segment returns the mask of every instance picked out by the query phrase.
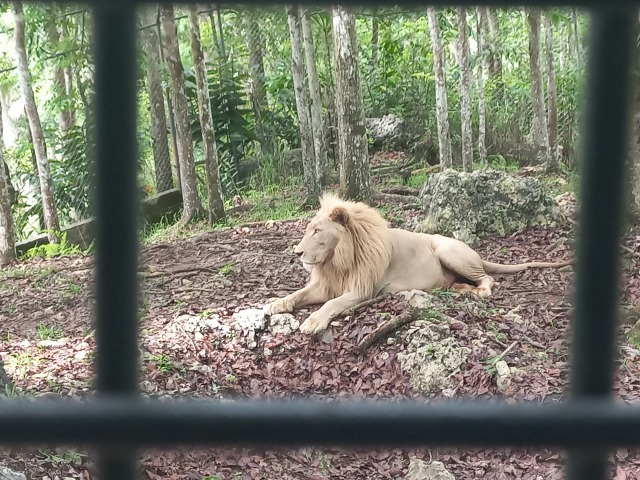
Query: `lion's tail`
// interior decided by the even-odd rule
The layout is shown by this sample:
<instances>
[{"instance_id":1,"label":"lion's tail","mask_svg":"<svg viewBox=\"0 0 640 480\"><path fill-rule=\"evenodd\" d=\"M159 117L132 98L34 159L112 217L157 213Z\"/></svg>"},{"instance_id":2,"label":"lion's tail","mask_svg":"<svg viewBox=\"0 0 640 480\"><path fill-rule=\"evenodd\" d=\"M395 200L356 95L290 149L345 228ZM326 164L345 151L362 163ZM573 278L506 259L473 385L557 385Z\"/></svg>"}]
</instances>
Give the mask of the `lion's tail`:
<instances>
[{"instance_id":1,"label":"lion's tail","mask_svg":"<svg viewBox=\"0 0 640 480\"><path fill-rule=\"evenodd\" d=\"M555 263L551 262L533 262L511 265L507 265L484 261L483 262L483 266L486 272L492 274L498 274L513 273L525 270L531 268L559 268L574 264L574 259L568 260L568 261Z\"/></svg>"}]
</instances>

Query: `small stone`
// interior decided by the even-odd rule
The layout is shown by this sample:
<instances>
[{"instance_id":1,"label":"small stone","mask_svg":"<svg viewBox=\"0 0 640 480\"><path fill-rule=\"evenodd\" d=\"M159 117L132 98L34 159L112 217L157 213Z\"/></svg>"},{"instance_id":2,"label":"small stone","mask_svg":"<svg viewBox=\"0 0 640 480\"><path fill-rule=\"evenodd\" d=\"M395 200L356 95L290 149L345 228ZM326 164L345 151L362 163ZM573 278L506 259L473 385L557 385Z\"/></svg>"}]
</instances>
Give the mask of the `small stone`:
<instances>
[{"instance_id":1,"label":"small stone","mask_svg":"<svg viewBox=\"0 0 640 480\"><path fill-rule=\"evenodd\" d=\"M512 375L511 374L511 370L508 365L506 361L501 360L495 363L497 379L497 383L498 389L501 393L505 393L508 388L511 384Z\"/></svg>"},{"instance_id":2,"label":"small stone","mask_svg":"<svg viewBox=\"0 0 640 480\"><path fill-rule=\"evenodd\" d=\"M233 320L233 325L242 330L247 330L258 331L266 329L266 321L267 321L264 309L247 309L245 310L241 310L233 314L232 318Z\"/></svg>"},{"instance_id":3,"label":"small stone","mask_svg":"<svg viewBox=\"0 0 640 480\"><path fill-rule=\"evenodd\" d=\"M6 467L2 466L0 468L0 480L26 480L25 474L20 472L16 472ZM43 480L46 478L48 477L43 477Z\"/></svg>"},{"instance_id":4,"label":"small stone","mask_svg":"<svg viewBox=\"0 0 640 480\"><path fill-rule=\"evenodd\" d=\"M263 351L263 355L266 357L271 356L273 352L272 351L272 350L267 347L264 347Z\"/></svg>"},{"instance_id":5,"label":"small stone","mask_svg":"<svg viewBox=\"0 0 640 480\"><path fill-rule=\"evenodd\" d=\"M269 331L274 334L279 334L288 335L298 330L300 324L293 314L275 314L270 317L269 327Z\"/></svg>"},{"instance_id":6,"label":"small stone","mask_svg":"<svg viewBox=\"0 0 640 480\"><path fill-rule=\"evenodd\" d=\"M445 468L443 463L438 461L426 462L415 457L411 457L410 462L409 469L405 480L455 480L454 475Z\"/></svg>"},{"instance_id":7,"label":"small stone","mask_svg":"<svg viewBox=\"0 0 640 480\"><path fill-rule=\"evenodd\" d=\"M77 360L84 360L87 356L89 352L85 351L80 351L76 353L75 352L74 358Z\"/></svg>"},{"instance_id":8,"label":"small stone","mask_svg":"<svg viewBox=\"0 0 640 480\"><path fill-rule=\"evenodd\" d=\"M204 335L200 332L196 332L194 335L195 342L196 341L202 341L204 339Z\"/></svg>"},{"instance_id":9,"label":"small stone","mask_svg":"<svg viewBox=\"0 0 640 480\"><path fill-rule=\"evenodd\" d=\"M334 338L333 332L331 328L329 328L322 331L317 335L319 340L324 343L329 344L333 342Z\"/></svg>"}]
</instances>

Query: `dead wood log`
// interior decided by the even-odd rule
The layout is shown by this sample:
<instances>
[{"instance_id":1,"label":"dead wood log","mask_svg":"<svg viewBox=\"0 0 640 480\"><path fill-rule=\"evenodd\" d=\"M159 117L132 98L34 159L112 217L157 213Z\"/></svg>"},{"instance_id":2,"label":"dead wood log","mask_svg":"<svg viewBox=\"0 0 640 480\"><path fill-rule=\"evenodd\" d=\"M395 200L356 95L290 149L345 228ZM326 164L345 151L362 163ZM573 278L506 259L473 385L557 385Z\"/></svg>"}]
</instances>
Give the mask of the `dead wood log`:
<instances>
[{"instance_id":1,"label":"dead wood log","mask_svg":"<svg viewBox=\"0 0 640 480\"><path fill-rule=\"evenodd\" d=\"M342 312L339 316L340 317L352 315L359 310L369 307L378 303L385 298L389 296L388 294L384 294L374 298L361 302L353 307L347 309Z\"/></svg>"},{"instance_id":2,"label":"dead wood log","mask_svg":"<svg viewBox=\"0 0 640 480\"><path fill-rule=\"evenodd\" d=\"M403 195L399 195L384 193L375 192L373 195L373 200L380 200L391 203L406 203L419 204L421 203L419 198L415 196Z\"/></svg>"},{"instance_id":3,"label":"dead wood log","mask_svg":"<svg viewBox=\"0 0 640 480\"><path fill-rule=\"evenodd\" d=\"M381 189L381 192L385 194L393 194L407 196L419 196L419 190L415 188L403 185L394 185Z\"/></svg>"},{"instance_id":4,"label":"dead wood log","mask_svg":"<svg viewBox=\"0 0 640 480\"><path fill-rule=\"evenodd\" d=\"M422 309L411 309L381 324L373 331L364 337L358 345L359 348L364 350L368 348L376 342L392 333L405 325L418 319L425 314L426 310Z\"/></svg>"},{"instance_id":5,"label":"dead wood log","mask_svg":"<svg viewBox=\"0 0 640 480\"><path fill-rule=\"evenodd\" d=\"M433 165L428 167L415 170L411 171L413 175L420 173L431 173L436 171L440 169L440 165L438 163L437 165Z\"/></svg>"}]
</instances>

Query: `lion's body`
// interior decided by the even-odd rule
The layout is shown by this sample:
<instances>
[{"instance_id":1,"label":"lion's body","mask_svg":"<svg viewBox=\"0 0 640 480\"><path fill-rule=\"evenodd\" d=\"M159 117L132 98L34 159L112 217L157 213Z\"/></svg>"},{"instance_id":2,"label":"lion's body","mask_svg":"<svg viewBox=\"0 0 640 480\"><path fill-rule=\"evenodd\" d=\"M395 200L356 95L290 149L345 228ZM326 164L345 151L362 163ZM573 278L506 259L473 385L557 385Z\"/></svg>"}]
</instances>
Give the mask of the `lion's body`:
<instances>
[{"instance_id":1,"label":"lion's body","mask_svg":"<svg viewBox=\"0 0 640 480\"><path fill-rule=\"evenodd\" d=\"M570 263L531 263L516 265L501 265L483 261L475 251L461 241L439 235L429 235L388 227L387 223L376 210L362 203L347 202L330 195L324 195L320 209L307 228L305 236L296 249L306 269L311 272L311 279L306 287L267 306L267 314L291 312L297 306L321 303L325 304L310 316L300 328L304 333L316 333L327 327L330 321L345 310L382 292L393 293L413 289L429 291L439 288L452 288L458 291L469 291L481 297L489 297L494 281L488 273L510 273L532 267L559 267Z\"/></svg>"}]
</instances>

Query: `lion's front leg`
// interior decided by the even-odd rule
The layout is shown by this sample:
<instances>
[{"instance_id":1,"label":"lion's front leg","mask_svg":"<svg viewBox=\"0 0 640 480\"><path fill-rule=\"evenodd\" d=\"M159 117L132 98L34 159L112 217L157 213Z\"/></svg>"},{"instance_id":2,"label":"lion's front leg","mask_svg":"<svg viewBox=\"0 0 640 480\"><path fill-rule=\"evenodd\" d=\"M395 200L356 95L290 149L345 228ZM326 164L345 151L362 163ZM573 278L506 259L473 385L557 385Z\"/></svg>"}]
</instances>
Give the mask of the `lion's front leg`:
<instances>
[{"instance_id":1,"label":"lion's front leg","mask_svg":"<svg viewBox=\"0 0 640 480\"><path fill-rule=\"evenodd\" d=\"M265 314L270 315L293 312L294 308L312 304L322 303L330 299L328 296L317 284L311 284L283 298L275 300L265 307Z\"/></svg>"},{"instance_id":2,"label":"lion's front leg","mask_svg":"<svg viewBox=\"0 0 640 480\"><path fill-rule=\"evenodd\" d=\"M300 331L311 335L316 334L325 329L329 326L330 322L344 311L355 306L365 299L363 297L352 292L347 292L346 294L328 301L318 310L310 315L300 327Z\"/></svg>"}]
</instances>

